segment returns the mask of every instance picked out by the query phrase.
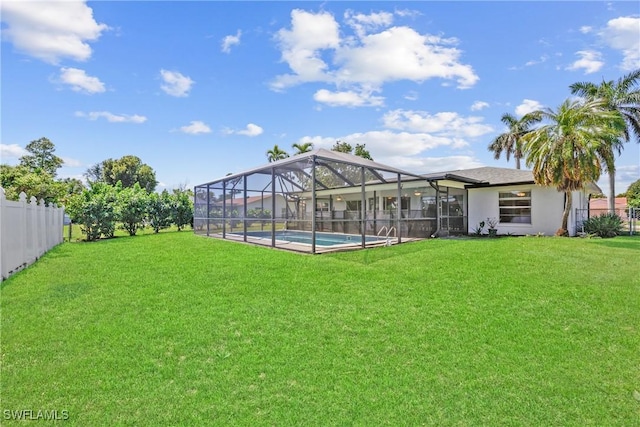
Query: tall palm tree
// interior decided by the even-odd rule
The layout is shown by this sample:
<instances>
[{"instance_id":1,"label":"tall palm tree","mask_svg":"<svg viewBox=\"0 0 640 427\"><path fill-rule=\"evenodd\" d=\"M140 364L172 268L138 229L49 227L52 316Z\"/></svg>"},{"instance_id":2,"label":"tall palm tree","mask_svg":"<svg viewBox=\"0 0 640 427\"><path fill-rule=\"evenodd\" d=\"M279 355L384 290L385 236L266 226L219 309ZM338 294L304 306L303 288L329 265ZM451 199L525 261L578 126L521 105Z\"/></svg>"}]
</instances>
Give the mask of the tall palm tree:
<instances>
[{"instance_id":1,"label":"tall palm tree","mask_svg":"<svg viewBox=\"0 0 640 427\"><path fill-rule=\"evenodd\" d=\"M291 146L296 150L294 154L295 155L297 155L312 151L313 147L313 143L309 142L305 142L307 143L295 143Z\"/></svg>"},{"instance_id":2,"label":"tall palm tree","mask_svg":"<svg viewBox=\"0 0 640 427\"><path fill-rule=\"evenodd\" d=\"M279 148L277 144L274 147L266 152L267 156L269 162L273 162L287 158L289 156L287 152Z\"/></svg>"},{"instance_id":3,"label":"tall palm tree","mask_svg":"<svg viewBox=\"0 0 640 427\"><path fill-rule=\"evenodd\" d=\"M520 170L520 160L523 156L522 149L522 141L524 136L530 132L533 125L541 120L539 114L535 113L526 114L519 119L508 113L504 113L500 120L508 126L508 130L497 137L494 140L488 147L489 151L494 152L494 158L498 161L503 151L508 162L512 153L516 161L516 168Z\"/></svg>"},{"instance_id":4,"label":"tall palm tree","mask_svg":"<svg viewBox=\"0 0 640 427\"><path fill-rule=\"evenodd\" d=\"M523 150L526 155L526 165L533 168L534 181L539 185L555 186L558 190L565 192L565 203L561 226L557 235L568 235L568 219L572 204L572 192L583 188L587 184L598 180L602 170L601 157L599 153L610 141L620 136L624 124L619 114L606 108L604 101L592 100L584 102L577 100L567 100L555 110L545 109L537 113L548 123L532 131L525 137Z\"/></svg>"},{"instance_id":5,"label":"tall palm tree","mask_svg":"<svg viewBox=\"0 0 640 427\"><path fill-rule=\"evenodd\" d=\"M625 125L624 132L620 138L610 141L610 147L603 149L601 153L605 162L605 168L609 176L610 196L608 200L610 212L615 212L615 162L616 152L619 156L623 148L623 143L631 140L634 134L636 138L636 142L640 143L640 68L620 78L616 81L603 81L599 84L584 82L573 83L570 87L571 93L589 99L600 99L604 101L607 109L614 111L624 119Z\"/></svg>"}]
</instances>

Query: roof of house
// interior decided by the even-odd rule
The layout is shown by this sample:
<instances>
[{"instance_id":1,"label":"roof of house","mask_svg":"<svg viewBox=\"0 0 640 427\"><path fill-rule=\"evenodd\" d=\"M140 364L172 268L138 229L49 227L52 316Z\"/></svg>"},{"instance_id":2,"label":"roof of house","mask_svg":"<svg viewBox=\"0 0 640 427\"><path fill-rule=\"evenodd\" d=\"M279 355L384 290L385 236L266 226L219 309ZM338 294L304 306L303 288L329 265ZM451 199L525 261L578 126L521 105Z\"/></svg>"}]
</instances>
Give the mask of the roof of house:
<instances>
[{"instance_id":1,"label":"roof of house","mask_svg":"<svg viewBox=\"0 0 640 427\"><path fill-rule=\"evenodd\" d=\"M448 179L471 183L472 184L491 185L496 185L520 183L534 183L533 174L531 171L506 168L490 167L481 167L477 168L449 171L422 175L429 180L439 180Z\"/></svg>"},{"instance_id":2,"label":"roof of house","mask_svg":"<svg viewBox=\"0 0 640 427\"><path fill-rule=\"evenodd\" d=\"M468 187L501 186L502 185L531 184L535 182L532 171L508 168L492 167L481 167L469 169L458 170L422 175L429 180L442 180L446 179L469 183ZM586 189L593 194L599 194L603 191L594 183L588 183Z\"/></svg>"}]
</instances>

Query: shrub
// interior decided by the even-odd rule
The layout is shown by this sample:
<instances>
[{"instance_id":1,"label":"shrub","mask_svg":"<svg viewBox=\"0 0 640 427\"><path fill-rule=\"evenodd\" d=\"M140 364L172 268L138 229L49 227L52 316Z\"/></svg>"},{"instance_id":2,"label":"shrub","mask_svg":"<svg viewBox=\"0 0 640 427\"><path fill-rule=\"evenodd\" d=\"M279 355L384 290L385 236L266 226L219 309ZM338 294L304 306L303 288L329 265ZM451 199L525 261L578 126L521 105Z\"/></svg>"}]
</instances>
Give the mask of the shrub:
<instances>
[{"instance_id":1,"label":"shrub","mask_svg":"<svg viewBox=\"0 0 640 427\"><path fill-rule=\"evenodd\" d=\"M622 228L623 223L621 217L614 213L606 213L598 216L588 218L583 225L586 233L598 236L604 238L614 237L622 233L623 227Z\"/></svg>"},{"instance_id":2,"label":"shrub","mask_svg":"<svg viewBox=\"0 0 640 427\"><path fill-rule=\"evenodd\" d=\"M102 235L108 238L113 237L115 230L115 224L119 213L116 208L116 203L117 193L115 187L100 183L95 183L90 189L86 189L80 194L75 195L70 198L67 205L67 211L74 222L81 225L81 231L87 236L87 240L91 241L96 240Z\"/></svg>"},{"instance_id":3,"label":"shrub","mask_svg":"<svg viewBox=\"0 0 640 427\"><path fill-rule=\"evenodd\" d=\"M119 190L117 194L117 199L119 218L122 224L120 228L128 232L130 236L136 235L137 231L143 228L149 202L147 192L136 182L133 187L124 188Z\"/></svg>"}]
</instances>

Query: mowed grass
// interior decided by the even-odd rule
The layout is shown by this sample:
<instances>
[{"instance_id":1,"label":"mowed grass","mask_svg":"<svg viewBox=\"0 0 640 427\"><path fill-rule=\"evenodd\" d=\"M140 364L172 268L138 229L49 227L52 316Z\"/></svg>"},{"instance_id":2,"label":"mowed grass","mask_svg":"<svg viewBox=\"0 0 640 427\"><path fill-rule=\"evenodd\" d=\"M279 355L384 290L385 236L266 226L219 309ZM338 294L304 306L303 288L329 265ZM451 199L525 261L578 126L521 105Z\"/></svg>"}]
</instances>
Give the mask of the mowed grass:
<instances>
[{"instance_id":1,"label":"mowed grass","mask_svg":"<svg viewBox=\"0 0 640 427\"><path fill-rule=\"evenodd\" d=\"M112 425L389 425L640 426L640 239L632 236L612 239L518 238L451 240L438 239L369 250L311 256L199 237L188 231L87 243L65 243L53 249L36 264L1 284L1 407L5 426L7 410L68 411L67 425L89 426Z\"/></svg>"}]
</instances>

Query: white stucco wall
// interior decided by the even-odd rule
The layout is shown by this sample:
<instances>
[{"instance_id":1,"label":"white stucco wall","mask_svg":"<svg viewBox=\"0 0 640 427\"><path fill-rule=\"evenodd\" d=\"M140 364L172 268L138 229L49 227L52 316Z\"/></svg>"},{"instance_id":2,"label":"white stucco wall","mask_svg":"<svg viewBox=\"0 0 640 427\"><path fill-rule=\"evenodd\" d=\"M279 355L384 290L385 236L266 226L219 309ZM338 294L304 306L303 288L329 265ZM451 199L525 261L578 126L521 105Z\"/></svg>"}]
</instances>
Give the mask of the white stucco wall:
<instances>
[{"instance_id":1,"label":"white stucco wall","mask_svg":"<svg viewBox=\"0 0 640 427\"><path fill-rule=\"evenodd\" d=\"M471 234L481 221L487 222L487 218L499 218L499 208L498 193L508 191L531 191L531 224L517 224L513 223L497 224L498 234L505 234L522 235L542 233L547 236L553 236L561 225L564 202L564 194L551 187L543 187L531 184L482 188L472 188L468 190L468 227ZM573 192L573 204L569 220L569 231L573 236L575 233L575 208L584 208L588 203L588 198L584 192Z\"/></svg>"}]
</instances>

